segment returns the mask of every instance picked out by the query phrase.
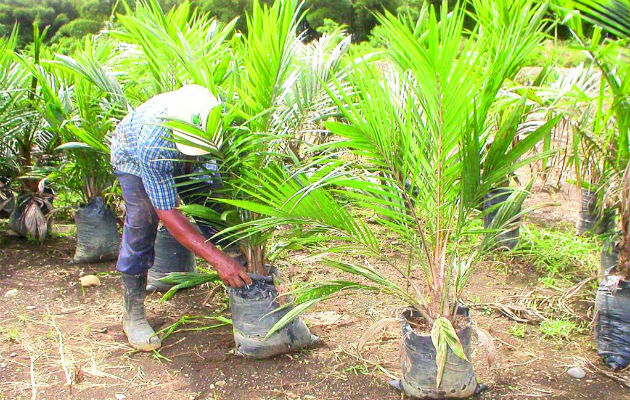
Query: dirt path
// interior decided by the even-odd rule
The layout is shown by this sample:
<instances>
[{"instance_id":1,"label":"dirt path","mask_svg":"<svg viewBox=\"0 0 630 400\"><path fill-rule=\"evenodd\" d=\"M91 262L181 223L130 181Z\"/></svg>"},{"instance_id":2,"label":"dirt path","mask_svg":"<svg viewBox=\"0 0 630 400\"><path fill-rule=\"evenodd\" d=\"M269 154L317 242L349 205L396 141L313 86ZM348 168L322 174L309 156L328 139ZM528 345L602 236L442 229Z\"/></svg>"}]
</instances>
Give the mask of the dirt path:
<instances>
[{"instance_id":1,"label":"dirt path","mask_svg":"<svg viewBox=\"0 0 630 400\"><path fill-rule=\"evenodd\" d=\"M74 245L72 236L62 236L41 246L19 239L3 237L0 242L0 330L0 399L191 399L398 399L402 397L386 382L400 373L397 363L399 332L395 323L366 339L359 356L356 345L373 322L394 315L399 305L379 296L358 295L323 304L305 316L314 332L322 338L320 346L302 353L261 361L244 360L230 353L233 343L230 327L178 332L167 338L159 355L134 353L126 346L120 323L121 295L113 263L79 266L69 264ZM495 364L489 368L481 351L475 361L479 377L491 388L478 399L630 399L630 390L597 370L602 367L596 356L589 329L571 335L569 340L543 337L537 325L518 324L487 308L477 307L475 320L496 338L498 354ZM511 295L521 295L539 287L537 273L530 266L516 263L506 267L500 259L480 266L465 299L472 304L492 303ZM166 303L160 303L158 295L151 295L148 304L150 321L158 328L167 327L185 315L198 317L229 316L225 295L203 287L182 292ZM331 275L305 255L295 254L285 272L299 281ZM538 212L532 216L547 225L566 224L567 212L556 211ZM98 274L102 286L83 289L77 283L82 274ZM572 366L581 366L587 371L587 377L579 381L568 376L565 371ZM557 199L568 210L573 210L577 200L569 197ZM200 325L186 324L184 329L211 325L216 322L207 318ZM630 371L616 375L616 379L630 380ZM522 325L524 338L511 331ZM18 289L14 297L3 297L10 289Z\"/></svg>"}]
</instances>

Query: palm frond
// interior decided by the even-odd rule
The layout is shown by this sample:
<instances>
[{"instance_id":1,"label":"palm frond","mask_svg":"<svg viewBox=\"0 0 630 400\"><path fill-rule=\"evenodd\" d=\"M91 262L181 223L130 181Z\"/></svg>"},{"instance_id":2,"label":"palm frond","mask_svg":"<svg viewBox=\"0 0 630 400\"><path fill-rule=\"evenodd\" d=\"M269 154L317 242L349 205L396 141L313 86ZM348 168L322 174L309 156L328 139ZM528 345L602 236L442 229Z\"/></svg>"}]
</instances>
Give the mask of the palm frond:
<instances>
[{"instance_id":1,"label":"palm frond","mask_svg":"<svg viewBox=\"0 0 630 400\"><path fill-rule=\"evenodd\" d=\"M112 36L127 45L116 61L123 69L119 72L134 85L126 86L129 98L141 102L156 94L176 89L186 83L196 83L212 89L225 81L230 72L230 52L227 45L227 40L233 31L236 21L222 25L215 19L194 9L188 0L165 14L157 0L139 0L134 10L125 2L125 14L118 14L118 20L122 29L111 32Z\"/></svg>"},{"instance_id":2,"label":"palm frond","mask_svg":"<svg viewBox=\"0 0 630 400\"><path fill-rule=\"evenodd\" d=\"M630 2L627 0L556 0L553 5L568 17L571 18L571 13L578 12L587 21L600 27L606 31L620 38L626 38L630 37Z\"/></svg>"}]
</instances>

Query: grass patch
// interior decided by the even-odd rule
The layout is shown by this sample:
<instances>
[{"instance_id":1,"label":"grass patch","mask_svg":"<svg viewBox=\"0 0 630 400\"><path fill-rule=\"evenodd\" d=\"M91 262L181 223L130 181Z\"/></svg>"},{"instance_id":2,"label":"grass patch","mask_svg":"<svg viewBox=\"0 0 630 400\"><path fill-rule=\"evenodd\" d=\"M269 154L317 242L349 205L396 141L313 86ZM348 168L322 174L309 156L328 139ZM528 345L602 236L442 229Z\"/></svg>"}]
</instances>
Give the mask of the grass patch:
<instances>
[{"instance_id":1,"label":"grass patch","mask_svg":"<svg viewBox=\"0 0 630 400\"><path fill-rule=\"evenodd\" d=\"M569 340L575 333L580 333L582 329L575 323L569 320L559 319L550 319L543 321L540 325L540 330L544 337L556 339L562 339Z\"/></svg>"},{"instance_id":2,"label":"grass patch","mask_svg":"<svg viewBox=\"0 0 630 400\"><path fill-rule=\"evenodd\" d=\"M526 335L526 327L523 325L513 325L508 328L508 333L512 336L518 338L524 338Z\"/></svg>"},{"instance_id":3,"label":"grass patch","mask_svg":"<svg viewBox=\"0 0 630 400\"><path fill-rule=\"evenodd\" d=\"M72 224L55 224L53 230L52 237L59 238L74 238L76 235L76 225Z\"/></svg>"},{"instance_id":4,"label":"grass patch","mask_svg":"<svg viewBox=\"0 0 630 400\"><path fill-rule=\"evenodd\" d=\"M361 375L366 375L370 374L370 370L364 365L353 365L343 370L348 374Z\"/></svg>"},{"instance_id":5,"label":"grass patch","mask_svg":"<svg viewBox=\"0 0 630 400\"><path fill-rule=\"evenodd\" d=\"M510 255L520 257L525 261L533 265L539 273L543 275L539 280L544 286L556 288L582 280L597 273L598 268L601 245L598 239L594 237L583 237L569 231L564 232L540 227L533 225L521 226L521 235L519 245Z\"/></svg>"},{"instance_id":6,"label":"grass patch","mask_svg":"<svg viewBox=\"0 0 630 400\"><path fill-rule=\"evenodd\" d=\"M14 327L6 328L0 327L0 336L4 341L12 343L19 343L20 341L20 332L18 328Z\"/></svg>"},{"instance_id":7,"label":"grass patch","mask_svg":"<svg viewBox=\"0 0 630 400\"><path fill-rule=\"evenodd\" d=\"M77 208L81 204L82 200L81 196L74 192L67 190L63 190L55 193L54 202L55 207L59 208L66 207L72 207Z\"/></svg>"}]
</instances>

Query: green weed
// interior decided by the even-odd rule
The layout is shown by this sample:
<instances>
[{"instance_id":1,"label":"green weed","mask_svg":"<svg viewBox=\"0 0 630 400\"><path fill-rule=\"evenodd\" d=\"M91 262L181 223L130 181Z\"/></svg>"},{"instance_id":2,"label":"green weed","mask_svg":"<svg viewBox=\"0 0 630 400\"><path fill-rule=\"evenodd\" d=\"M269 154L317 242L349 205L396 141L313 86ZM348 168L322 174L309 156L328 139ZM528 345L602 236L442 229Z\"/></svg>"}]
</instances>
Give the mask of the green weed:
<instances>
[{"instance_id":1,"label":"green weed","mask_svg":"<svg viewBox=\"0 0 630 400\"><path fill-rule=\"evenodd\" d=\"M159 350L153 350L152 353L153 351L152 357L158 361L161 361L172 362L172 360L165 356L160 353Z\"/></svg>"},{"instance_id":2,"label":"green weed","mask_svg":"<svg viewBox=\"0 0 630 400\"><path fill-rule=\"evenodd\" d=\"M560 319L550 319L542 322L540 326L540 330L544 337L548 337L556 339L564 339L568 340L575 334L580 332L581 328L573 322L568 320Z\"/></svg>"},{"instance_id":3,"label":"green weed","mask_svg":"<svg viewBox=\"0 0 630 400\"><path fill-rule=\"evenodd\" d=\"M539 282L548 288L557 289L559 284L558 279L552 276L544 276L546 277L539 278Z\"/></svg>"},{"instance_id":4,"label":"green weed","mask_svg":"<svg viewBox=\"0 0 630 400\"><path fill-rule=\"evenodd\" d=\"M524 338L526 335L526 327L523 325L513 325L508 328L508 332L511 336L519 338Z\"/></svg>"},{"instance_id":5,"label":"green weed","mask_svg":"<svg viewBox=\"0 0 630 400\"><path fill-rule=\"evenodd\" d=\"M358 365L353 365L343 370L347 373L352 373L355 375L367 375L370 373L369 370L365 365L357 364Z\"/></svg>"},{"instance_id":6,"label":"green weed","mask_svg":"<svg viewBox=\"0 0 630 400\"><path fill-rule=\"evenodd\" d=\"M5 333L5 340L12 343L19 343L20 341L20 332L18 328L9 328Z\"/></svg>"},{"instance_id":7,"label":"green weed","mask_svg":"<svg viewBox=\"0 0 630 400\"><path fill-rule=\"evenodd\" d=\"M160 330L156 333L160 338L163 341L175 332L200 331L208 330L232 324L231 320L220 315L208 317L209 316L204 316L184 315L176 322ZM185 328L182 326L187 324L195 326L193 327ZM215 321L216 323L209 325L205 325L210 321Z\"/></svg>"},{"instance_id":8,"label":"green weed","mask_svg":"<svg viewBox=\"0 0 630 400\"><path fill-rule=\"evenodd\" d=\"M577 282L595 274L598 269L600 244L597 238L591 237L581 237L570 231L563 232L532 225L526 225L521 228L521 236L519 244L512 254L521 257L527 262L532 264L538 272L545 275L539 279L544 286L556 288L564 282Z\"/></svg>"},{"instance_id":9,"label":"green weed","mask_svg":"<svg viewBox=\"0 0 630 400\"><path fill-rule=\"evenodd\" d=\"M70 190L59 190L55 195L55 206L59 208L66 207L77 207L81 204L82 200L80 195L74 191Z\"/></svg>"},{"instance_id":10,"label":"green weed","mask_svg":"<svg viewBox=\"0 0 630 400\"><path fill-rule=\"evenodd\" d=\"M69 225L56 224L55 226L54 237L63 238L73 238L76 234L76 226L67 224Z\"/></svg>"}]
</instances>

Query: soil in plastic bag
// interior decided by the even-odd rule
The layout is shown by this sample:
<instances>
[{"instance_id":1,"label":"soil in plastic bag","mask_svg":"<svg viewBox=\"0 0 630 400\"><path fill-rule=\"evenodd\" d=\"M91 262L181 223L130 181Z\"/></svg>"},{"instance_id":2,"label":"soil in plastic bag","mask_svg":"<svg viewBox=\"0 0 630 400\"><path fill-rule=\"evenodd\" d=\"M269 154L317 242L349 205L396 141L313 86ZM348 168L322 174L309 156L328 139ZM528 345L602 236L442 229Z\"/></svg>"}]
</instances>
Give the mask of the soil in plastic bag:
<instances>
[{"instance_id":1,"label":"soil in plastic bag","mask_svg":"<svg viewBox=\"0 0 630 400\"><path fill-rule=\"evenodd\" d=\"M577 223L577 232L581 235L590 232L597 234L602 234L610 231L614 226L614 215L609 212L604 212L604 216L600 216L597 211L597 196L596 192L586 189L581 189L581 205L578 222Z\"/></svg>"},{"instance_id":2,"label":"soil in plastic bag","mask_svg":"<svg viewBox=\"0 0 630 400\"><path fill-rule=\"evenodd\" d=\"M194 253L179 243L164 226L159 226L156 239L154 246L155 250L155 257L153 265L148 272L147 285L147 290L152 291L167 291L173 286L160 281L161 278L165 277L173 272L196 272L196 266Z\"/></svg>"},{"instance_id":3,"label":"soil in plastic bag","mask_svg":"<svg viewBox=\"0 0 630 400\"><path fill-rule=\"evenodd\" d=\"M485 197L483 204L483 209L486 210L493 207L493 209L485 214L483 218L484 228L487 229L491 227L493 221L497 215L501 204L507 201L512 193L511 189L503 188L498 188L491 191ZM498 249L506 249L511 250L515 248L518 242L519 236L519 227L502 232L496 233L494 239L494 247Z\"/></svg>"},{"instance_id":4,"label":"soil in plastic bag","mask_svg":"<svg viewBox=\"0 0 630 400\"><path fill-rule=\"evenodd\" d=\"M630 281L626 281L612 275L607 275L599 286L596 298L595 332L597 351L607 365L614 370L620 370L630 365Z\"/></svg>"},{"instance_id":5,"label":"soil in plastic bag","mask_svg":"<svg viewBox=\"0 0 630 400\"><path fill-rule=\"evenodd\" d=\"M429 334L424 335L415 331L409 323L410 319L422 318L417 313L410 309L404 312L401 320L403 333L401 355L402 379L390 383L413 398L432 399L461 398L467 398L476 393L479 386L476 379L473 364L460 358L449 349L440 387L436 389L437 377L436 350ZM471 355L472 329L468 323L463 328L459 329L457 333L466 355L470 359ZM458 310L459 315L469 320L469 310L460 306Z\"/></svg>"},{"instance_id":6,"label":"soil in plastic bag","mask_svg":"<svg viewBox=\"0 0 630 400\"><path fill-rule=\"evenodd\" d=\"M29 238L34 238L41 241L45 240L50 232L51 220L46 217L53 210L52 201L52 194L35 195L29 194L25 194L18 197L15 207L9 217L9 229L19 236Z\"/></svg>"},{"instance_id":7,"label":"soil in plastic bag","mask_svg":"<svg viewBox=\"0 0 630 400\"><path fill-rule=\"evenodd\" d=\"M117 227L117 222L116 217L112 210L106 205L104 199L100 197L96 197L86 205L80 208L75 214L75 220L77 231L77 242L75 254L73 260L74 263L84 263L108 261L117 259L120 243L120 236Z\"/></svg>"},{"instance_id":8,"label":"soil in plastic bag","mask_svg":"<svg viewBox=\"0 0 630 400\"><path fill-rule=\"evenodd\" d=\"M602 249L600 256L600 271L599 276L600 280L604 279L606 275L616 267L618 261L619 255L619 247L614 241L610 240L605 240L603 244Z\"/></svg>"},{"instance_id":9,"label":"soil in plastic bag","mask_svg":"<svg viewBox=\"0 0 630 400\"><path fill-rule=\"evenodd\" d=\"M301 318L296 318L286 326L266 339L265 337L270 329L285 315L293 308L287 307L273 313L280 305L277 299L278 294L272 277L250 274L253 284L242 288L229 288L229 294L233 325L234 337L236 344L236 353L243 356L259 359L265 358L302 349L310 346L318 341L318 337L311 334L308 328Z\"/></svg>"}]
</instances>

